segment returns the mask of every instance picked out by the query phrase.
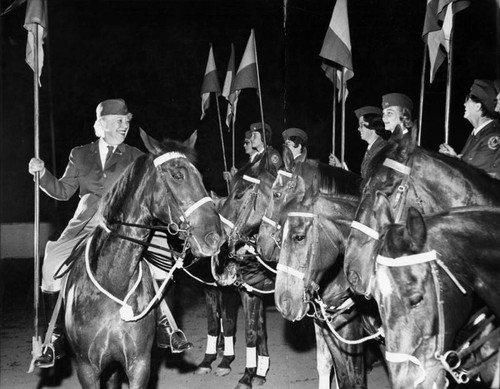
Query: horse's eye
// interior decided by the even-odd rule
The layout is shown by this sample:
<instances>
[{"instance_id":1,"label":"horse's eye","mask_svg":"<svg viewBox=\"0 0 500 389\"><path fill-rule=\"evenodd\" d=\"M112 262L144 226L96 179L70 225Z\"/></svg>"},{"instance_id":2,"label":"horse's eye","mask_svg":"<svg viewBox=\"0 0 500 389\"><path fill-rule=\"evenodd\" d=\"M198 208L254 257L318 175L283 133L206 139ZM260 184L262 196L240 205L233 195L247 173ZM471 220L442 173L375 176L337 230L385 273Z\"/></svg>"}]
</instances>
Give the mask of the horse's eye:
<instances>
[{"instance_id":1,"label":"horse's eye","mask_svg":"<svg viewBox=\"0 0 500 389\"><path fill-rule=\"evenodd\" d=\"M281 196L281 192L274 192L273 194L273 198L275 199L279 199Z\"/></svg>"},{"instance_id":2,"label":"horse's eye","mask_svg":"<svg viewBox=\"0 0 500 389\"><path fill-rule=\"evenodd\" d=\"M172 173L172 177L177 180L179 180L179 181L184 179L184 174L182 172L178 171Z\"/></svg>"},{"instance_id":3,"label":"horse's eye","mask_svg":"<svg viewBox=\"0 0 500 389\"><path fill-rule=\"evenodd\" d=\"M423 295L420 293L413 293L413 294L409 296L409 302L412 308L418 306L423 299Z\"/></svg>"}]
</instances>

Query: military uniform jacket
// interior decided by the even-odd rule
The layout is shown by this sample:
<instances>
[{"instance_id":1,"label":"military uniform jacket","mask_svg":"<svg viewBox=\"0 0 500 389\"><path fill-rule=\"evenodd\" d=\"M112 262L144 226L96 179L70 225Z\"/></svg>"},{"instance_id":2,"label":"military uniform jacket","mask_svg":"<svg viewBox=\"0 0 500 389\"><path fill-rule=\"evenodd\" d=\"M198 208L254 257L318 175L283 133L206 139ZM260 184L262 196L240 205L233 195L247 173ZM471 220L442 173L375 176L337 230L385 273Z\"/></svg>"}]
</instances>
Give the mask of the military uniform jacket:
<instances>
[{"instance_id":1,"label":"military uniform jacket","mask_svg":"<svg viewBox=\"0 0 500 389\"><path fill-rule=\"evenodd\" d=\"M383 138L379 137L375 141L370 148L366 151L365 155L361 164L361 174L362 178L365 178L369 164L374 155L378 153L387 143Z\"/></svg>"},{"instance_id":2,"label":"military uniform jacket","mask_svg":"<svg viewBox=\"0 0 500 389\"><path fill-rule=\"evenodd\" d=\"M252 163L259 162L259 166L261 170L266 170L270 171L273 175L277 176L277 171L282 167L283 163L281 156L273 147L267 145L267 150L257 155ZM269 166L267 169L266 155L267 153L267 158L269 162Z\"/></svg>"},{"instance_id":3,"label":"military uniform jacket","mask_svg":"<svg viewBox=\"0 0 500 389\"><path fill-rule=\"evenodd\" d=\"M63 234L69 239L77 236L98 210L100 198L115 184L127 167L137 158L143 154L139 149L125 144L119 145L103 169L101 162L98 141L71 149L68 165L62 177L58 180L47 169L40 179L40 188L50 196L58 200L67 201L79 190L80 201L74 214Z\"/></svg>"},{"instance_id":4,"label":"military uniform jacket","mask_svg":"<svg viewBox=\"0 0 500 389\"><path fill-rule=\"evenodd\" d=\"M479 131L477 135L470 135L462 151L461 158L463 161L483 170L495 178L500 179L500 126L494 121L492 121Z\"/></svg>"}]
</instances>

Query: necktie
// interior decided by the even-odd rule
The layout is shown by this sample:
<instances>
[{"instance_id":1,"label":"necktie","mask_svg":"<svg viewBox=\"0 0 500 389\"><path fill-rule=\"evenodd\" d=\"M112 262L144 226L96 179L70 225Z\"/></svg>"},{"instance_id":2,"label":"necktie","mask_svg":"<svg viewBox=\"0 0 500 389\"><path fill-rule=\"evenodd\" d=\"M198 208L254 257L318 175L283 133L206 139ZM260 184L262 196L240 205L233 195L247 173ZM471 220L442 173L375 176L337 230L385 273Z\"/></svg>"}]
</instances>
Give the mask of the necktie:
<instances>
[{"instance_id":1,"label":"necktie","mask_svg":"<svg viewBox=\"0 0 500 389\"><path fill-rule=\"evenodd\" d=\"M106 166L106 165L111 158L113 154L114 147L112 146L107 146L108 150L106 157L104 166Z\"/></svg>"}]
</instances>

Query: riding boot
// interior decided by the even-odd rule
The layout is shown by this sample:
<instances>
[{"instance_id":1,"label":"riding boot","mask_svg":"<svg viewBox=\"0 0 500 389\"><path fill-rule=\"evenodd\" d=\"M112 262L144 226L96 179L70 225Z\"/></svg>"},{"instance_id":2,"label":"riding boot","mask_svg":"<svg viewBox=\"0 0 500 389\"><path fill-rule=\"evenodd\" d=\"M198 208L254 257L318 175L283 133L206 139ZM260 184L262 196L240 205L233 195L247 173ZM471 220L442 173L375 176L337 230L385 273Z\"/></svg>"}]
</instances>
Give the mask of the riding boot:
<instances>
[{"instance_id":1,"label":"riding boot","mask_svg":"<svg viewBox=\"0 0 500 389\"><path fill-rule=\"evenodd\" d=\"M54 366L55 360L65 356L65 347L66 345L64 333L63 314L62 316L60 311L55 320L55 326L49 342L42 350L42 355L35 360L34 365L40 368L49 368ZM59 293L43 293L44 304L45 308L45 315L47 326L48 328L54 309L56 305Z\"/></svg>"},{"instance_id":2,"label":"riding boot","mask_svg":"<svg viewBox=\"0 0 500 389\"><path fill-rule=\"evenodd\" d=\"M174 331L170 325L168 320L165 315L159 315L159 319L157 323L157 329L156 333L157 337L157 346L160 348L166 348L171 347L172 353L180 353L189 349L193 347L192 343L187 341L186 337L182 330L178 329Z\"/></svg>"}]
</instances>

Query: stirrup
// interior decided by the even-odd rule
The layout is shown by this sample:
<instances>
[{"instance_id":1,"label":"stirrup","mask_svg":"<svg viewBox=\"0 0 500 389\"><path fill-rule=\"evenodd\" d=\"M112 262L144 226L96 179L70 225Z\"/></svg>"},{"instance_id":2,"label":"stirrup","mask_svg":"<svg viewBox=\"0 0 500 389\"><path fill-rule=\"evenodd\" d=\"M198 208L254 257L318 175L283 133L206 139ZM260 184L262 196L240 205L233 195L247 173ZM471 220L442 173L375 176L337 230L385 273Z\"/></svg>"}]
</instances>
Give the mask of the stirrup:
<instances>
[{"instance_id":1,"label":"stirrup","mask_svg":"<svg viewBox=\"0 0 500 389\"><path fill-rule=\"evenodd\" d=\"M43 350L42 355L37 358L34 362L34 366L40 368L50 368L54 366L56 358L55 354L55 350L54 345L50 344L46 346L45 346Z\"/></svg>"},{"instance_id":2,"label":"stirrup","mask_svg":"<svg viewBox=\"0 0 500 389\"><path fill-rule=\"evenodd\" d=\"M193 344L187 340L187 339L183 331L179 329L176 330L171 333L170 338L170 344L171 352L174 353L181 353L192 348ZM176 348L175 346L174 348L173 342L173 336L176 335L180 338L180 344L177 344Z\"/></svg>"}]
</instances>

